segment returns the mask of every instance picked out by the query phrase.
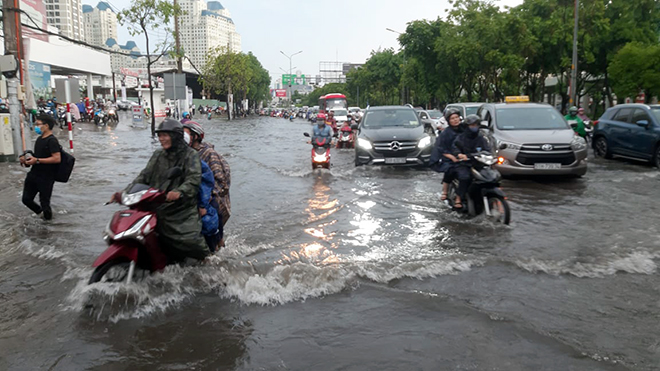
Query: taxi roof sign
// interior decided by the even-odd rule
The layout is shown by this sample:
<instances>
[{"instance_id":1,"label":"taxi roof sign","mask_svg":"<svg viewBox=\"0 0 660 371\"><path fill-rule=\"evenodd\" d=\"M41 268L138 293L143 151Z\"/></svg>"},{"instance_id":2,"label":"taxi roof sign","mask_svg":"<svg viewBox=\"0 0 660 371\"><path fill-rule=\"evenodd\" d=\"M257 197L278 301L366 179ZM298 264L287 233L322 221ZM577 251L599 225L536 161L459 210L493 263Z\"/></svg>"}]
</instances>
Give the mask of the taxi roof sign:
<instances>
[{"instance_id":1,"label":"taxi roof sign","mask_svg":"<svg viewBox=\"0 0 660 371\"><path fill-rule=\"evenodd\" d=\"M529 102L529 96L506 96L505 99L505 103L522 103Z\"/></svg>"}]
</instances>

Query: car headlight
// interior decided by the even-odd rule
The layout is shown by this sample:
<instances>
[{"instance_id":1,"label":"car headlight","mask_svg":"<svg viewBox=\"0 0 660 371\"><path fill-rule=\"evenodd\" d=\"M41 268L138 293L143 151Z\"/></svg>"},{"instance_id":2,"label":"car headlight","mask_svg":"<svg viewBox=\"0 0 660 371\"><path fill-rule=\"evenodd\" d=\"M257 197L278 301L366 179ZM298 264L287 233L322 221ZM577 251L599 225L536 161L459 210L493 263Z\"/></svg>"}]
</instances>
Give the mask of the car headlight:
<instances>
[{"instance_id":1,"label":"car headlight","mask_svg":"<svg viewBox=\"0 0 660 371\"><path fill-rule=\"evenodd\" d=\"M420 140L418 144L418 148L424 148L430 145L431 145L431 137L427 136Z\"/></svg>"},{"instance_id":2,"label":"car headlight","mask_svg":"<svg viewBox=\"0 0 660 371\"><path fill-rule=\"evenodd\" d=\"M521 145L519 144L503 141L498 141L498 143L497 148L501 150L506 149L516 150L520 150L521 149Z\"/></svg>"},{"instance_id":3,"label":"car headlight","mask_svg":"<svg viewBox=\"0 0 660 371\"><path fill-rule=\"evenodd\" d=\"M583 150L587 148L587 145L585 139L581 137L576 135L577 136L574 136L571 142L571 147L574 151L578 151Z\"/></svg>"},{"instance_id":4,"label":"car headlight","mask_svg":"<svg viewBox=\"0 0 660 371\"><path fill-rule=\"evenodd\" d=\"M369 150L373 148L371 142L367 140L362 138L358 138L357 142L359 147L360 147L364 149Z\"/></svg>"}]
</instances>

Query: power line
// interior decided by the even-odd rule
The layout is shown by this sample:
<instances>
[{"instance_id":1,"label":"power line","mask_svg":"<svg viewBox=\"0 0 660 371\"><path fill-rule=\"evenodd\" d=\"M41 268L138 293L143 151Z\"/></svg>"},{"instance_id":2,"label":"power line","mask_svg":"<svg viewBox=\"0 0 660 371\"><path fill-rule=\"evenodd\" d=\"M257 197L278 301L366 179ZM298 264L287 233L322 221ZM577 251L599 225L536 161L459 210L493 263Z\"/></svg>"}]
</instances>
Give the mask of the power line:
<instances>
[{"instance_id":1,"label":"power line","mask_svg":"<svg viewBox=\"0 0 660 371\"><path fill-rule=\"evenodd\" d=\"M21 23L21 25L30 29L39 31L46 34L59 37L72 43L90 48L96 50L104 52L111 54L116 54L124 56L147 57L157 57L162 56L165 52L158 54L129 54L118 51L113 50L90 44L82 41L76 40L67 36L57 33L42 29L30 15L30 14L21 9L10 7L6 8L9 10L17 11L26 15L35 26L30 25L25 23Z\"/></svg>"}]
</instances>

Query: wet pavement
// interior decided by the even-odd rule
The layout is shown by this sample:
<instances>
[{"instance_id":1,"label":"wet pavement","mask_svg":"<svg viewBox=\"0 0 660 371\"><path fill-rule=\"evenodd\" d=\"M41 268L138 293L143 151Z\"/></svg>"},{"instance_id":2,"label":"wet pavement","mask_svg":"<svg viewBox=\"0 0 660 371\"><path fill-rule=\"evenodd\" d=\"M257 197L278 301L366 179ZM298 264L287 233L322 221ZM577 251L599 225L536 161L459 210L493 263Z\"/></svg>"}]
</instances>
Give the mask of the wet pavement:
<instances>
[{"instance_id":1,"label":"wet pavement","mask_svg":"<svg viewBox=\"0 0 660 371\"><path fill-rule=\"evenodd\" d=\"M118 126L97 128L89 124L78 124L75 130L76 168L69 184L56 183L53 199L54 220L46 223L19 203L25 171L15 164L0 164L0 299L0 369L21 370L225 369L248 370L439 370L652 370L660 368L660 288L656 265L660 256L660 171L642 163L590 159L589 173L582 179L515 179L502 182L512 208L512 225L504 227L479 219L460 219L439 202L440 176L426 170L354 167L352 150L333 150L332 170L310 170L310 148L302 134L312 127L306 122L263 117L231 121L199 119L207 131L206 137L229 162L232 172L232 216L227 225L227 247L201 267L170 267L137 283L87 285L93 261L105 248L101 233L118 206L102 206L112 193L123 188L139 173L156 147L147 130L130 127L124 115ZM57 135L66 144L66 131Z\"/></svg>"}]
</instances>

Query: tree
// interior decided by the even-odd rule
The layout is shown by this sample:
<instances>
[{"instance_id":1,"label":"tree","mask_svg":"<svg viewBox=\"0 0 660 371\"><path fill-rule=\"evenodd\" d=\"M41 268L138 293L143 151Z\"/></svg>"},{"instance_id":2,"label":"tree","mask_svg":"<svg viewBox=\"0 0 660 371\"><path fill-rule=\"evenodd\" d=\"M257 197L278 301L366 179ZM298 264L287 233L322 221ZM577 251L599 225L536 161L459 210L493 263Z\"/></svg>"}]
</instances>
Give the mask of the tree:
<instances>
[{"instance_id":1,"label":"tree","mask_svg":"<svg viewBox=\"0 0 660 371\"><path fill-rule=\"evenodd\" d=\"M625 45L613 58L608 69L610 75L613 83L613 87L618 96L625 97L636 97L641 90L645 92L647 102L650 102L653 96L660 93L660 54L660 44L648 45L636 42L632 42Z\"/></svg>"},{"instance_id":2,"label":"tree","mask_svg":"<svg viewBox=\"0 0 660 371\"><path fill-rule=\"evenodd\" d=\"M163 27L167 31L166 35L171 35L172 31L169 27L170 21L176 15L181 15L181 10L179 6L175 6L165 0L134 0L131 7L123 10L119 13L117 17L120 24L127 26L129 33L133 36L140 34L144 35L146 43L147 71L149 84L150 102L150 106L152 111L151 120L151 127L152 137L155 133L155 119L153 89L151 70L151 66L167 53L172 46L167 38L154 49L154 55L151 54L150 38L149 33L152 30Z\"/></svg>"},{"instance_id":3,"label":"tree","mask_svg":"<svg viewBox=\"0 0 660 371\"><path fill-rule=\"evenodd\" d=\"M238 53L228 50L224 47L220 47L210 51L205 65L199 79L205 90L218 94L227 94L229 103L229 96L233 94L243 100L248 99L256 103L261 100L265 100L269 95L270 76L255 56L250 53L248 54Z\"/></svg>"}]
</instances>

